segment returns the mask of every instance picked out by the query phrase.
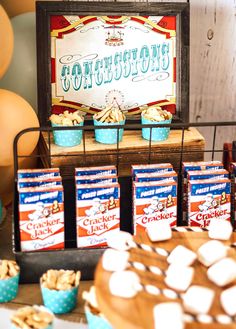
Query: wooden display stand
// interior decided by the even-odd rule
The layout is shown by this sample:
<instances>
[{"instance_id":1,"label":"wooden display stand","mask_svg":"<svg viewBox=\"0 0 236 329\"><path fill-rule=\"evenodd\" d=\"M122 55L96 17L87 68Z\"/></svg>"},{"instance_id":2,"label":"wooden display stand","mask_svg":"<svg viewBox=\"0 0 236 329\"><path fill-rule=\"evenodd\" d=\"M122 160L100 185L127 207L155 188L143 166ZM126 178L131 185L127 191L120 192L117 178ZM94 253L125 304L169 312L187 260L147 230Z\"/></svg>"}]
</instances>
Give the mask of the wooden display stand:
<instances>
[{"instance_id":1,"label":"wooden display stand","mask_svg":"<svg viewBox=\"0 0 236 329\"><path fill-rule=\"evenodd\" d=\"M128 299L115 297L110 294L108 284L111 273L103 270L100 260L95 273L95 284L99 307L101 311L111 324L113 328L137 329L141 328L150 329L154 328L153 307L157 304L163 302L174 302L179 300L168 299L163 296L152 296L144 292L138 293L134 298ZM209 241L208 232L173 232L173 237L171 240L159 243L153 243L152 246L164 248L169 251L173 250L175 246L183 245L195 252L204 243ZM206 274L207 268L202 265L197 261L193 266L195 270L194 276L192 284L207 286L215 291L215 298L209 313L210 315L225 314L220 305L219 297L224 288L219 288L206 278ZM166 271L168 266L166 259L151 252L136 249L132 249L130 253L130 260L140 262L148 266L152 265L157 266ZM140 277L141 283L154 285L161 288L167 288L163 280L163 276L156 275L150 272L136 271ZM228 325L222 325L214 323L210 324L189 323L184 327L187 329L219 329L223 328L231 329L235 328L235 323ZM136 241L151 244L146 236L136 237ZM228 252L229 257L236 259L235 250L231 248ZM228 244L235 242L236 237L236 233L233 234L230 240L225 243Z\"/></svg>"},{"instance_id":2,"label":"wooden display stand","mask_svg":"<svg viewBox=\"0 0 236 329\"><path fill-rule=\"evenodd\" d=\"M74 174L73 167L107 165L118 165L119 176L130 176L131 164L164 163L170 161L178 172L181 160L186 161L202 161L204 157L205 139L196 128L190 128L184 131L183 148L182 145L182 130L177 130L171 129L169 137L167 140L160 142L152 142L150 150L148 141L142 138L140 130L132 131L125 130L123 138L118 147L117 144L110 145L106 144L101 144L95 141L94 135L94 131L85 131L85 143L72 147L61 147L54 144L52 133L50 133L50 146L49 143L49 136L48 132L43 132L41 146L42 161L45 167L60 167L68 172L71 168L70 174ZM181 157L181 149L182 151L182 160Z\"/></svg>"}]
</instances>

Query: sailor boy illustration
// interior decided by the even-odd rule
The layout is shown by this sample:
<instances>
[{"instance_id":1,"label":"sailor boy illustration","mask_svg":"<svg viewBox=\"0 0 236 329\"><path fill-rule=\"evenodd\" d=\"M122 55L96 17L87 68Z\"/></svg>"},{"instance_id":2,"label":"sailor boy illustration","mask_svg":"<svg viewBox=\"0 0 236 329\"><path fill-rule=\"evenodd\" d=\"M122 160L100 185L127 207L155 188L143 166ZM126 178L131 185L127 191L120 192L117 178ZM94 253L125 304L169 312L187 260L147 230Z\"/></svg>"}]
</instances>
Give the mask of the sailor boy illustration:
<instances>
[{"instance_id":1,"label":"sailor boy illustration","mask_svg":"<svg viewBox=\"0 0 236 329\"><path fill-rule=\"evenodd\" d=\"M202 212L204 212L215 207L215 204L213 194L209 193L208 193L205 198L205 200L203 204L199 205L199 210Z\"/></svg>"},{"instance_id":2,"label":"sailor boy illustration","mask_svg":"<svg viewBox=\"0 0 236 329\"><path fill-rule=\"evenodd\" d=\"M162 203L157 196L155 196L151 198L151 204L147 207L143 209L144 213L147 215L153 214L154 213L158 211L162 211L163 209L163 205Z\"/></svg>"},{"instance_id":3,"label":"sailor boy illustration","mask_svg":"<svg viewBox=\"0 0 236 329\"><path fill-rule=\"evenodd\" d=\"M43 202L37 202L35 206L35 211L27 216L30 218L28 219L32 220L36 220L41 219L45 217L44 212L45 208Z\"/></svg>"},{"instance_id":4,"label":"sailor boy illustration","mask_svg":"<svg viewBox=\"0 0 236 329\"><path fill-rule=\"evenodd\" d=\"M90 209L86 210L85 212L88 217L94 216L105 212L106 210L103 204L102 204L100 199L98 198L94 198L92 201L92 205Z\"/></svg>"}]
</instances>

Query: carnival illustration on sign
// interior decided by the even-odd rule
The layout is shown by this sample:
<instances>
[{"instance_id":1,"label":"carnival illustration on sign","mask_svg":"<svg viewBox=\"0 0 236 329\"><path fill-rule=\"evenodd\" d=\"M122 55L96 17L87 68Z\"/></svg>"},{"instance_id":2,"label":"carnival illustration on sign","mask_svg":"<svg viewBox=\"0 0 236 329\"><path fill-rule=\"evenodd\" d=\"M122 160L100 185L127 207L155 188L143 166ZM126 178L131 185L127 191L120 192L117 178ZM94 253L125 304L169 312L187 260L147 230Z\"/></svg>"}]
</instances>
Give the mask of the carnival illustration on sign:
<instances>
[{"instance_id":1,"label":"carnival illustration on sign","mask_svg":"<svg viewBox=\"0 0 236 329\"><path fill-rule=\"evenodd\" d=\"M99 112L115 100L123 110L130 114L139 114L145 105L158 105L175 115L176 109L176 16L70 16L66 16L51 16L51 76L52 98L52 113L60 113L66 110L79 110L92 114Z\"/></svg>"}]
</instances>

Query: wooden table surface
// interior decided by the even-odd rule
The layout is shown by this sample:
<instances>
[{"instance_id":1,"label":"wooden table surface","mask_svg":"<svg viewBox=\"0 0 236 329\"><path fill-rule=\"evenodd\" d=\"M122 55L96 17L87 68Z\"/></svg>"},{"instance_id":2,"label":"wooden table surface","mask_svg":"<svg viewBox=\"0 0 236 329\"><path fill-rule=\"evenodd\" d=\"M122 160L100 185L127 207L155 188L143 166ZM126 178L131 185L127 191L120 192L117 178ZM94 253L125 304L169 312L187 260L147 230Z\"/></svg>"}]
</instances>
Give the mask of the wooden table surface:
<instances>
[{"instance_id":1,"label":"wooden table surface","mask_svg":"<svg viewBox=\"0 0 236 329\"><path fill-rule=\"evenodd\" d=\"M157 296L149 295L143 291L137 294L134 298L128 299L112 296L108 285L111 273L104 270L100 261L97 267L95 275L95 284L99 306L101 311L107 318L115 329L125 328L126 329L154 329L153 307L160 302L173 301L163 296ZM171 240L152 244L152 246L164 248L170 252L178 245L183 245L196 252L199 247L204 243L209 240L207 231L198 233L192 232L173 232L173 237ZM210 315L225 314L220 304L219 297L223 289L216 286L206 278L206 273L207 269L197 261L193 266L195 270L193 280L193 284L207 286L215 291L215 296L214 301L209 313ZM165 258L152 253L137 249L131 249L130 254L130 260L140 262L148 266L152 265L157 266L163 270L167 269L168 265ZM160 288L166 288L164 281L164 277L145 271L146 272L131 269L138 274L143 284L152 284ZM185 327L187 329L236 329L236 322L229 325L215 324L217 323L207 324L188 323ZM135 241L150 244L150 242L146 235L137 236ZM236 252L234 248L229 248L228 255L236 260ZM231 240L223 243L228 245L236 241L236 231L232 235ZM236 279L233 283L226 286L228 287L236 284Z\"/></svg>"},{"instance_id":2,"label":"wooden table surface","mask_svg":"<svg viewBox=\"0 0 236 329\"><path fill-rule=\"evenodd\" d=\"M23 306L35 304L42 305L42 300L41 295L40 288L38 284L23 284L19 286L19 291L17 296L14 300L9 303L4 304L0 304L5 307L12 309L16 309ZM12 237L11 218L12 211L10 207L7 211L7 216L4 220L3 224L0 227L0 259L14 259L14 256L12 252L12 244L11 235ZM93 283L93 281L81 281L79 289L79 293L77 306L72 313L67 314L56 317L66 320L82 323L86 323L84 311L84 302L81 297L83 291L88 290Z\"/></svg>"}]
</instances>

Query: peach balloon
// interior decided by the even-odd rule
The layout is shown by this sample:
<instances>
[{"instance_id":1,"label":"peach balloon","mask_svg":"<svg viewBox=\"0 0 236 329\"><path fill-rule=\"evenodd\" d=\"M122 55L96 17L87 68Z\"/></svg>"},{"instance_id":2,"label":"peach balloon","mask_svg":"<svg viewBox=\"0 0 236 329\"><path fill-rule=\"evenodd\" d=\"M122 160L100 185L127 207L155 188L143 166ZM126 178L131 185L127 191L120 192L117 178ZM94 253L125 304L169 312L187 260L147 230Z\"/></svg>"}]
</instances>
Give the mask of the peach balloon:
<instances>
[{"instance_id":1,"label":"peach balloon","mask_svg":"<svg viewBox=\"0 0 236 329\"><path fill-rule=\"evenodd\" d=\"M0 199L1 199L4 206L5 206L11 203L13 199L14 191L14 166L12 165L10 166L0 167L0 178L1 176L0 185ZM37 168L37 157L34 156L37 155L37 148L36 148L29 158L19 158L19 163L18 165L20 169Z\"/></svg>"},{"instance_id":2,"label":"peach balloon","mask_svg":"<svg viewBox=\"0 0 236 329\"><path fill-rule=\"evenodd\" d=\"M19 15L23 13L35 11L35 4L36 0L1 0L1 3L7 12L9 16L9 17L13 17ZM47 0L42 0L45 1Z\"/></svg>"},{"instance_id":3,"label":"peach balloon","mask_svg":"<svg viewBox=\"0 0 236 329\"><path fill-rule=\"evenodd\" d=\"M14 40L13 29L10 21L3 7L0 4L0 50L1 48L0 55L0 79L4 75L10 63L12 57L13 51Z\"/></svg>"},{"instance_id":4,"label":"peach balloon","mask_svg":"<svg viewBox=\"0 0 236 329\"><path fill-rule=\"evenodd\" d=\"M15 137L21 130L32 127L39 127L39 122L36 114L33 109L23 98L16 94L8 90L0 89L0 166L8 166L13 164L13 142ZM22 155L27 156L32 153L36 146L38 142L39 136L39 132L29 132L20 137L18 144L18 155Z\"/></svg>"}]
</instances>

